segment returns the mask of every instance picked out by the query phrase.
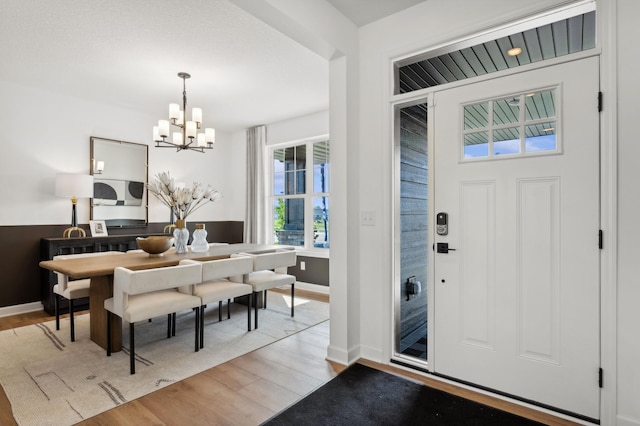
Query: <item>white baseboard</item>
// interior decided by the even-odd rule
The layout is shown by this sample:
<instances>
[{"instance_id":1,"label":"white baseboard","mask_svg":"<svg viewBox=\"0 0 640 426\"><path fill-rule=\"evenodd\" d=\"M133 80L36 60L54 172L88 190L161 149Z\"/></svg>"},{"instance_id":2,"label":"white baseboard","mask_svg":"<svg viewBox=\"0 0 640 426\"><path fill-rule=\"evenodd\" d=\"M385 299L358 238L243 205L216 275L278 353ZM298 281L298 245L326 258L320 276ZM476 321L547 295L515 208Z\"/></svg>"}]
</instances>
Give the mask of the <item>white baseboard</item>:
<instances>
[{"instance_id":1,"label":"white baseboard","mask_svg":"<svg viewBox=\"0 0 640 426\"><path fill-rule=\"evenodd\" d=\"M5 307L0 308L0 317L3 317L20 314L32 312L41 311L44 309L42 302L33 302L29 303L20 305L16 305Z\"/></svg>"},{"instance_id":2,"label":"white baseboard","mask_svg":"<svg viewBox=\"0 0 640 426\"><path fill-rule=\"evenodd\" d=\"M347 351L341 348L335 346L329 345L327 349L327 355L326 359L330 361L336 362L340 364L349 366L357 361L360 357L359 355L360 349L359 347L352 348L351 350Z\"/></svg>"},{"instance_id":3,"label":"white baseboard","mask_svg":"<svg viewBox=\"0 0 640 426\"><path fill-rule=\"evenodd\" d=\"M622 415L618 415L617 418L617 425L620 426L640 426L640 419L633 419Z\"/></svg>"},{"instance_id":4,"label":"white baseboard","mask_svg":"<svg viewBox=\"0 0 640 426\"><path fill-rule=\"evenodd\" d=\"M320 285L309 283L298 281L296 281L295 288L324 294L329 294L329 287L327 286Z\"/></svg>"},{"instance_id":5,"label":"white baseboard","mask_svg":"<svg viewBox=\"0 0 640 426\"><path fill-rule=\"evenodd\" d=\"M380 363L384 363L384 359L382 350L370 346L362 345L360 350L361 354L361 358L363 358L374 361Z\"/></svg>"}]
</instances>

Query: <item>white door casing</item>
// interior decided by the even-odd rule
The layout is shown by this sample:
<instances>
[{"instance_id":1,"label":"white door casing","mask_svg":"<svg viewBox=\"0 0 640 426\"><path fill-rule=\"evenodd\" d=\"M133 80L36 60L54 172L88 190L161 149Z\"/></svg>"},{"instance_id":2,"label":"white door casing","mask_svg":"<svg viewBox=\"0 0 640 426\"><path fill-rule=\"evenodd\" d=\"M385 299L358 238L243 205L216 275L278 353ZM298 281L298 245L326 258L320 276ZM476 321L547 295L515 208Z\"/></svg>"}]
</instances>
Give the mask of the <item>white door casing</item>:
<instances>
[{"instance_id":1,"label":"white door casing","mask_svg":"<svg viewBox=\"0 0 640 426\"><path fill-rule=\"evenodd\" d=\"M435 242L448 243L455 251L434 254L434 356L430 363L433 372L593 419L599 419L599 397L598 377L600 346L599 313L599 114L597 110L598 78L598 59L593 57L441 91L435 94L434 125L434 210L449 214L449 234L435 237ZM518 156L469 161L462 159L462 104L555 87L559 152L545 155Z\"/></svg>"}]
</instances>

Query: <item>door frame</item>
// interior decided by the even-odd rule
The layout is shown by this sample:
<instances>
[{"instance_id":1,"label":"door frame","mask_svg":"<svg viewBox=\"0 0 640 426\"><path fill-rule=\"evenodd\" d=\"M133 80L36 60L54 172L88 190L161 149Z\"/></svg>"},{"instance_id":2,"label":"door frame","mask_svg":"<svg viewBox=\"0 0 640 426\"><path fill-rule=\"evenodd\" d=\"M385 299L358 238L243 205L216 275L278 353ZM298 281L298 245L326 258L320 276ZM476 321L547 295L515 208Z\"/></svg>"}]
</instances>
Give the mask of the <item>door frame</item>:
<instances>
[{"instance_id":1,"label":"door frame","mask_svg":"<svg viewBox=\"0 0 640 426\"><path fill-rule=\"evenodd\" d=\"M615 421L617 396L615 390L616 329L616 288L617 273L615 267L617 256L615 244L617 225L616 216L617 166L615 153L617 153L614 105L607 104L606 114L600 114L600 183L601 187L600 204L601 227L604 232L604 246L600 258L600 305L601 309L600 324L601 333L600 346L601 365L607 385L601 389L600 420L604 424ZM397 204L399 199L399 163L396 156L399 149L399 140L395 137L399 130L395 118L397 109L425 100L429 108L427 113L428 129L428 183L434 183L434 158L433 154L434 128L434 119L433 104L434 94L441 91L560 64L589 57L598 57L601 70L604 62L615 70L614 54L604 60L601 45L583 52L456 82L397 95L390 94L388 101L391 145L393 153L390 157L393 182L392 189L392 214L393 222L392 235L393 247L392 256L393 291L392 304L392 331L389 342L391 361L426 372L430 372L428 361L412 360L398 354L395 349L395 341L398 334L396 320L399 316L396 301L399 291L400 266L399 262L399 220ZM429 266L427 294L428 336L434 336L434 284L435 276L433 266L435 257L432 249L427 260ZM435 244L434 234L435 226L434 186L428 185L428 246ZM615 73L604 82L600 71L600 86L615 88ZM427 359L431 360L434 356L433 344L428 344L427 349ZM489 392L494 396L505 399L521 405L521 401ZM472 389L479 390L476 386L468 386ZM601 22L597 28L602 28ZM614 104L614 99L609 103Z\"/></svg>"}]
</instances>

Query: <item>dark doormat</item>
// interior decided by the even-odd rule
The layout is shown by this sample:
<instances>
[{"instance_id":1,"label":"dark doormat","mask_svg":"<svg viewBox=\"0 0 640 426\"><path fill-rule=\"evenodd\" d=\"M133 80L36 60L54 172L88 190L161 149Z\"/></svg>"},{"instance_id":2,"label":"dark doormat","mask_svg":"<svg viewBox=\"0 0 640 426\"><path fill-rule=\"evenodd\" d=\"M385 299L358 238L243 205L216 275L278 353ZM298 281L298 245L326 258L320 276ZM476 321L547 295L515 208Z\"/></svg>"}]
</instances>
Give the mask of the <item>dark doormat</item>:
<instances>
[{"instance_id":1,"label":"dark doormat","mask_svg":"<svg viewBox=\"0 0 640 426\"><path fill-rule=\"evenodd\" d=\"M449 425L490 425L494 426L533 425L541 425L536 422L441 391L359 364L354 364L323 386L297 403L267 421L264 425Z\"/></svg>"}]
</instances>

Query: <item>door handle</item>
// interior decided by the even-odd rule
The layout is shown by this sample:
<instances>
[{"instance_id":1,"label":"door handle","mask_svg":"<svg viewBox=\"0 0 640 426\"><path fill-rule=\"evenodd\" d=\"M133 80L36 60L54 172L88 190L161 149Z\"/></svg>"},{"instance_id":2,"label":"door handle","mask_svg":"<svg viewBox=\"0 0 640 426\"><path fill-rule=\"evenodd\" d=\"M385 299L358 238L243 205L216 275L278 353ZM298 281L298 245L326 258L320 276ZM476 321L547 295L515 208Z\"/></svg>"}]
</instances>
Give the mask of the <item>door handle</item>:
<instances>
[{"instance_id":1,"label":"door handle","mask_svg":"<svg viewBox=\"0 0 640 426\"><path fill-rule=\"evenodd\" d=\"M449 252L450 251L456 251L456 249L450 248L448 243L437 243L436 248L436 252L439 253L443 253L445 254Z\"/></svg>"}]
</instances>

